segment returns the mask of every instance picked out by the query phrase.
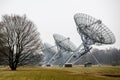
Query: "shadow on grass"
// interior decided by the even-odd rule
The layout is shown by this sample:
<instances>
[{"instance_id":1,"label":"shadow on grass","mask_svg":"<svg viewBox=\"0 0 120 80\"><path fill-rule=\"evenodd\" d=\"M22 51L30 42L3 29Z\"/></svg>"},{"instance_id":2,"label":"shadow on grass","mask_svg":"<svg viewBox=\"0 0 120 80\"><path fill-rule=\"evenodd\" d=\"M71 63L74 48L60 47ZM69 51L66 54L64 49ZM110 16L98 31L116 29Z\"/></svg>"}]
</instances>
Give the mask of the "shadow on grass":
<instances>
[{"instance_id":1,"label":"shadow on grass","mask_svg":"<svg viewBox=\"0 0 120 80\"><path fill-rule=\"evenodd\" d=\"M109 77L120 78L120 74L104 74L106 75L101 75L104 76Z\"/></svg>"}]
</instances>

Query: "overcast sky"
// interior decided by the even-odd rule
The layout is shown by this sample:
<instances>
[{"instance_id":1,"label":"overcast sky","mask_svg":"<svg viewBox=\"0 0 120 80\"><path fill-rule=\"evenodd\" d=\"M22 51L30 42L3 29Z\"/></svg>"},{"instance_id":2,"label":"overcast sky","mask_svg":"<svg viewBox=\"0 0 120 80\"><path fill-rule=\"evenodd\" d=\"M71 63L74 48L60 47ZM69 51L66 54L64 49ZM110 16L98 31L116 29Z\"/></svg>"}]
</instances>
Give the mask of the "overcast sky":
<instances>
[{"instance_id":1,"label":"overcast sky","mask_svg":"<svg viewBox=\"0 0 120 80\"><path fill-rule=\"evenodd\" d=\"M0 0L0 16L4 15L5 14L16 14L21 15L26 14L29 19L33 21L36 25L41 35L41 38L43 42L47 42L53 44L54 44L53 34L56 33L63 35L67 37L70 37L71 41L76 44L76 46L80 45L81 44L81 40L79 35L77 32L75 23L73 17L75 13L85 13L90 15L98 19L102 20L103 23L114 33L116 38L116 43L113 45L109 45L112 47L114 46L118 48L120 47L120 0ZM107 47L109 47L108 45Z\"/></svg>"}]
</instances>

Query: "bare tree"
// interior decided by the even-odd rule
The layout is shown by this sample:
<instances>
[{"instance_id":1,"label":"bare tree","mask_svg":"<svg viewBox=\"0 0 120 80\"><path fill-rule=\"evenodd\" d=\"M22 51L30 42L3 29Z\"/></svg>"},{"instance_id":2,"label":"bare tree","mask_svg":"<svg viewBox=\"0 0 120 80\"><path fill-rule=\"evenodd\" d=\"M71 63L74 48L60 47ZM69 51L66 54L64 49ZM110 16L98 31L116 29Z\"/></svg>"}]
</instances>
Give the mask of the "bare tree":
<instances>
[{"instance_id":1,"label":"bare tree","mask_svg":"<svg viewBox=\"0 0 120 80\"><path fill-rule=\"evenodd\" d=\"M2 19L1 23L4 28L5 35L5 39L4 40L6 44L3 46L5 50L6 48L7 50L7 52L1 52L5 55L6 55L9 67L12 69L10 70L16 70L17 66L20 64L22 64L26 62L33 54L38 53L40 52L42 47L42 43L40 38L40 34L37 32L37 28L35 26L32 21L28 20L25 15L23 16L14 15L8 16L9 15L4 15L2 18Z\"/></svg>"},{"instance_id":2,"label":"bare tree","mask_svg":"<svg viewBox=\"0 0 120 80\"><path fill-rule=\"evenodd\" d=\"M2 51L2 53L6 51L3 49L3 45L5 45L5 41L3 40L5 37L3 31L3 27L0 23L0 65L4 63L3 60L5 57L5 55L1 54Z\"/></svg>"},{"instance_id":3,"label":"bare tree","mask_svg":"<svg viewBox=\"0 0 120 80\"><path fill-rule=\"evenodd\" d=\"M23 63L19 65L24 65L35 66L39 66L37 65L41 66L41 64L40 64L43 59L43 55L41 54L35 54L31 55L31 57L28 57L28 60L27 60ZM31 59L29 59L29 58L30 58Z\"/></svg>"}]
</instances>

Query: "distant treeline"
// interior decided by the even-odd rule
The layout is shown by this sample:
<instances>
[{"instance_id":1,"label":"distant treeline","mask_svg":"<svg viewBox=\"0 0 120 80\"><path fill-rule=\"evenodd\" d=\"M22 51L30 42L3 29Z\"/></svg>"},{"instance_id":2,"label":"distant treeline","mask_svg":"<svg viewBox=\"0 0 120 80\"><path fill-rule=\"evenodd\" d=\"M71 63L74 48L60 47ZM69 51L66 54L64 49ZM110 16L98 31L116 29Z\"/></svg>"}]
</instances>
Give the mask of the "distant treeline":
<instances>
[{"instance_id":1,"label":"distant treeline","mask_svg":"<svg viewBox=\"0 0 120 80\"><path fill-rule=\"evenodd\" d=\"M86 63L86 62L91 63L94 65L100 64L103 65L110 65L115 66L120 65L120 49L115 48L111 48L102 50L100 50L96 48L92 50L90 54L88 52L86 55L82 56L80 60L76 63L77 65L82 64L82 65ZM40 61L43 61L40 59L43 59L41 55L42 54L38 55L34 55L30 57L32 57L29 62L30 63L24 63L28 65L34 65L32 66L36 65L39 65ZM6 58L6 57L2 55L0 55L0 65L6 65L6 61L3 60ZM96 60L97 58L97 62Z\"/></svg>"},{"instance_id":2,"label":"distant treeline","mask_svg":"<svg viewBox=\"0 0 120 80\"><path fill-rule=\"evenodd\" d=\"M86 62L91 63L96 65L97 64L110 65L115 66L120 65L120 49L115 48L111 48L103 50L100 50L95 48L95 49L92 50L90 54L87 54L80 58L82 59L78 60L80 61L75 64L85 64ZM97 58L98 62L96 60Z\"/></svg>"}]
</instances>

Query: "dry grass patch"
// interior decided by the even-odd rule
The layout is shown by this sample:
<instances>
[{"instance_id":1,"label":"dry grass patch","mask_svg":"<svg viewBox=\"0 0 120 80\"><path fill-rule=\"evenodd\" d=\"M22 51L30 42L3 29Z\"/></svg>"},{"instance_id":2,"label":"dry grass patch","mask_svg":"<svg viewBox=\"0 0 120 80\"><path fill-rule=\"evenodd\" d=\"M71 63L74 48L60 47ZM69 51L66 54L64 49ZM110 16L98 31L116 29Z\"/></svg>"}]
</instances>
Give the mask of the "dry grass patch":
<instances>
[{"instance_id":1,"label":"dry grass patch","mask_svg":"<svg viewBox=\"0 0 120 80\"><path fill-rule=\"evenodd\" d=\"M120 75L120 67L102 66L104 67L90 67L86 68L82 66L75 66L71 68L57 67L20 67L16 70L18 71L11 71L8 67L4 67L0 68L0 80L120 80L120 77L108 76L106 75Z\"/></svg>"}]
</instances>

